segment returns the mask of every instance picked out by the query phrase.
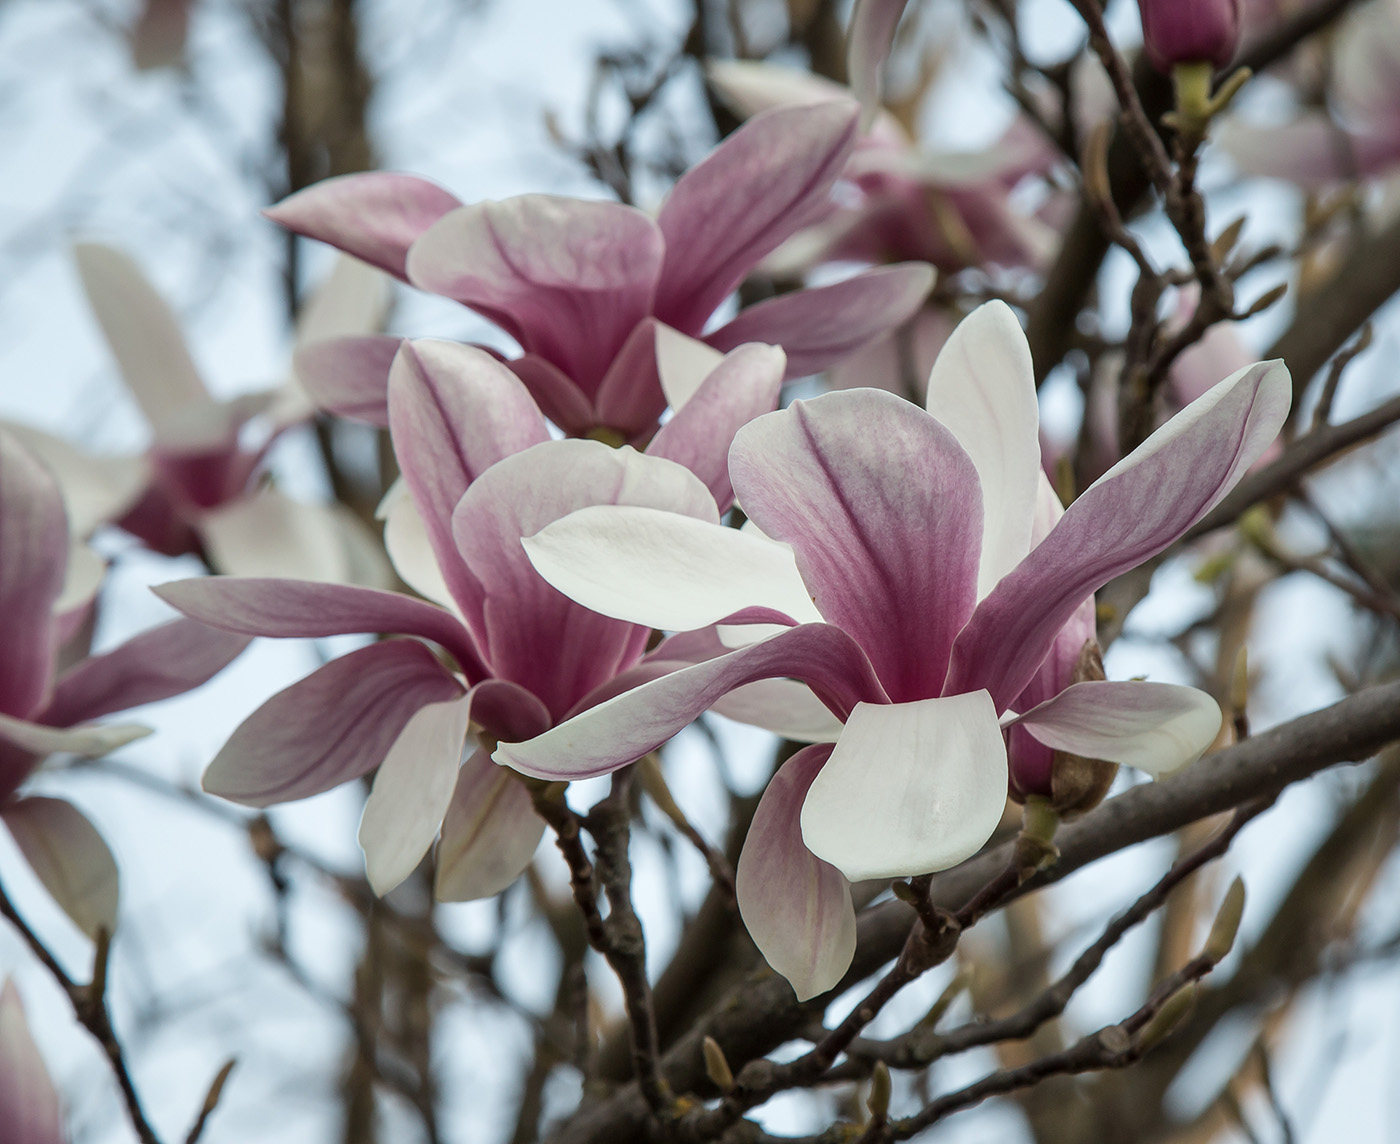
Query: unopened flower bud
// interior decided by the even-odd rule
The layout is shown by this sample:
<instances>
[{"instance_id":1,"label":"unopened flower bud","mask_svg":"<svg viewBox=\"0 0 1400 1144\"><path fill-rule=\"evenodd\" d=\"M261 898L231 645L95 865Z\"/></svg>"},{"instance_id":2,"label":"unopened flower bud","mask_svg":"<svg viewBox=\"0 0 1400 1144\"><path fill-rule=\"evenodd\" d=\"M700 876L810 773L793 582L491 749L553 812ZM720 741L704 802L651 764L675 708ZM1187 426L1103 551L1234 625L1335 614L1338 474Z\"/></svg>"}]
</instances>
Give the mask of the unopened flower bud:
<instances>
[{"instance_id":1,"label":"unopened flower bud","mask_svg":"<svg viewBox=\"0 0 1400 1144\"><path fill-rule=\"evenodd\" d=\"M884 1122L888 1117L892 1088L891 1076L888 1066L882 1061L877 1061L872 1072L870 1093L866 1103L871 1118L878 1122Z\"/></svg>"},{"instance_id":2,"label":"unopened flower bud","mask_svg":"<svg viewBox=\"0 0 1400 1144\"><path fill-rule=\"evenodd\" d=\"M1209 63L1218 69L1229 63L1238 45L1241 21L1240 0L1139 0L1145 48L1152 65L1164 73L1170 73L1176 64Z\"/></svg>"},{"instance_id":3,"label":"unopened flower bud","mask_svg":"<svg viewBox=\"0 0 1400 1144\"><path fill-rule=\"evenodd\" d=\"M1227 956L1233 947L1241 921L1246 897L1244 882L1237 876L1227 892L1218 911L1207 940L1200 955L1216 965Z\"/></svg>"},{"instance_id":4,"label":"unopened flower bud","mask_svg":"<svg viewBox=\"0 0 1400 1144\"><path fill-rule=\"evenodd\" d=\"M726 1094L733 1089L735 1082L731 1069L721 1047L712 1037L707 1036L701 1041L707 1076L720 1092Z\"/></svg>"},{"instance_id":5,"label":"unopened flower bud","mask_svg":"<svg viewBox=\"0 0 1400 1144\"><path fill-rule=\"evenodd\" d=\"M1191 982L1184 985L1167 999L1155 1015L1149 1020L1136 1037L1136 1047L1143 1053L1151 1050L1174 1031L1190 1014L1195 1007L1198 991L1197 983Z\"/></svg>"}]
</instances>

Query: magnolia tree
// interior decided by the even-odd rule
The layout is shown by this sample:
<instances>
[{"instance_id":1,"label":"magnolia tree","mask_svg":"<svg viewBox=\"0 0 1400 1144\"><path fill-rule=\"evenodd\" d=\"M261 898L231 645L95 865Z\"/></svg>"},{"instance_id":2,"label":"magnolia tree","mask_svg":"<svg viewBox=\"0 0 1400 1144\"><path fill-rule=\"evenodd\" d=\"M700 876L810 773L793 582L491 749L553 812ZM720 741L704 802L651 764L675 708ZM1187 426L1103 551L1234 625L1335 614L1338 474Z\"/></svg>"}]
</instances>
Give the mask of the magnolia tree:
<instances>
[{"instance_id":1,"label":"magnolia tree","mask_svg":"<svg viewBox=\"0 0 1400 1144\"><path fill-rule=\"evenodd\" d=\"M1392 295L1400 290L1400 7L1390 0L905 3L676 3L607 27L584 95L562 74L537 145L570 172L445 188L405 142L431 129L366 113L386 89L448 88L454 70L396 64L388 4L148 1L129 25L20 4L0 52L19 61L29 36L60 35L75 69L88 53L180 130L236 150L240 126L219 68L237 57L282 97L259 163L229 162L236 226L283 277L293 346L276 385L243 386L269 367L241 336L221 346L218 382L162 266L173 239L108 242L101 211L77 209L44 247L145 421L124 453L52 416L15 350L0 446L0 815L14 844L0 849L0 1139L25 1144L81 1140L777 1141L1080 1140L1383 1139L1384 1112L1354 1094L1384 1092L1396 1034L1347 1009L1396 992L1395 848L1400 837L1400 575ZM536 67L511 18L589 20L571 5L433 9L431 27ZM197 877L200 894L159 927L138 907L152 855ZM231 914L235 935L192 992L177 968ZM190 155L161 158L165 131L126 145L179 173ZM147 753L165 737L188 757L172 771Z\"/></svg>"}]
</instances>

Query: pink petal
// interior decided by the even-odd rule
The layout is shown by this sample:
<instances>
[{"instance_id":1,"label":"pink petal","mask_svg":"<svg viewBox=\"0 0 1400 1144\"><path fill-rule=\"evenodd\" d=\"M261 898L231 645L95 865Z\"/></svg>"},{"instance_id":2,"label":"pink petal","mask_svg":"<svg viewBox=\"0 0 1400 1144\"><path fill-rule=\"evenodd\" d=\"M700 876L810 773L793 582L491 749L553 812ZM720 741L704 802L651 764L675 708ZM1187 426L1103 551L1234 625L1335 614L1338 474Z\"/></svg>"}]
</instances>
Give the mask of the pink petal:
<instances>
[{"instance_id":1,"label":"pink petal","mask_svg":"<svg viewBox=\"0 0 1400 1144\"><path fill-rule=\"evenodd\" d=\"M881 101L881 71L892 47L896 30L908 0L856 0L848 33L847 65L850 87L862 104L864 125L872 120Z\"/></svg>"},{"instance_id":2,"label":"pink petal","mask_svg":"<svg viewBox=\"0 0 1400 1144\"><path fill-rule=\"evenodd\" d=\"M473 573L462 562L452 535L453 512L469 485L498 460L550 439L546 423L524 386L514 374L483 351L459 343L426 340L405 344L396 359L388 382L391 433L405 484L410 490L448 588L460 606L468 609L481 591Z\"/></svg>"},{"instance_id":3,"label":"pink petal","mask_svg":"<svg viewBox=\"0 0 1400 1144\"><path fill-rule=\"evenodd\" d=\"M0 813L23 856L58 905L89 938L96 939L99 929L105 929L109 936L116 930L120 883L116 863L104 840L84 815L64 800L31 796L9 802Z\"/></svg>"},{"instance_id":4,"label":"pink petal","mask_svg":"<svg viewBox=\"0 0 1400 1144\"><path fill-rule=\"evenodd\" d=\"M723 351L743 342L767 342L782 346L788 355L787 375L789 379L818 373L910 318L919 308L934 283L934 269L922 263L907 263L870 270L829 286L810 288L781 295L747 308L705 340Z\"/></svg>"},{"instance_id":5,"label":"pink petal","mask_svg":"<svg viewBox=\"0 0 1400 1144\"><path fill-rule=\"evenodd\" d=\"M53 699L43 713L44 722L57 726L69 726L183 693L204 683L240 654L251 638L218 630L193 620L179 619L143 632L108 653L84 659L59 677Z\"/></svg>"},{"instance_id":6,"label":"pink petal","mask_svg":"<svg viewBox=\"0 0 1400 1144\"><path fill-rule=\"evenodd\" d=\"M656 322L646 318L635 327L609 366L596 392L595 405L597 423L609 427L631 440L650 432L666 408L667 400L660 383L656 352Z\"/></svg>"},{"instance_id":7,"label":"pink petal","mask_svg":"<svg viewBox=\"0 0 1400 1144\"><path fill-rule=\"evenodd\" d=\"M734 496L728 473L728 453L736 432L754 418L777 407L786 361L783 350L772 345L741 345L725 356L690 399L663 425L646 449L648 455L666 458L684 465L706 483L722 513L732 505Z\"/></svg>"},{"instance_id":8,"label":"pink petal","mask_svg":"<svg viewBox=\"0 0 1400 1144\"><path fill-rule=\"evenodd\" d=\"M764 256L826 208L829 192L855 145L857 110L848 100L836 100L804 106L779 108L754 116L676 182L662 207L658 221L665 238L666 258L653 312L660 320L684 333L699 334L712 313Z\"/></svg>"},{"instance_id":9,"label":"pink petal","mask_svg":"<svg viewBox=\"0 0 1400 1144\"><path fill-rule=\"evenodd\" d=\"M442 827L442 838L438 849L435 898L446 901L468 901L491 897L508 887L530 864L546 826L535 812L526 785L506 768L495 766L485 750L477 750L461 765Z\"/></svg>"},{"instance_id":10,"label":"pink petal","mask_svg":"<svg viewBox=\"0 0 1400 1144\"><path fill-rule=\"evenodd\" d=\"M156 585L153 591L178 611L211 626L227 631L278 638L319 637L349 633L412 634L434 641L446 649L470 677L481 678L490 674L482 665L470 636L457 619L444 609L402 594L360 587L289 580L215 576Z\"/></svg>"},{"instance_id":11,"label":"pink petal","mask_svg":"<svg viewBox=\"0 0 1400 1144\"><path fill-rule=\"evenodd\" d=\"M538 354L558 367L587 394L592 394L637 323L649 314L663 255L663 240L656 224L645 213L621 204L534 194L464 207L444 217L415 243L408 260L409 278L419 288L457 299L497 323L529 353Z\"/></svg>"},{"instance_id":12,"label":"pink petal","mask_svg":"<svg viewBox=\"0 0 1400 1144\"><path fill-rule=\"evenodd\" d=\"M381 896L392 890L413 872L434 841L452 796L466 738L471 704L469 696L459 695L450 701L426 704L411 715L381 762L363 810L358 836L365 858L367 878L374 892Z\"/></svg>"},{"instance_id":13,"label":"pink petal","mask_svg":"<svg viewBox=\"0 0 1400 1144\"><path fill-rule=\"evenodd\" d=\"M22 1003L13 982L7 980L0 992L0 1123L5 1126L7 1144L65 1144L58 1096L27 1024Z\"/></svg>"},{"instance_id":14,"label":"pink petal","mask_svg":"<svg viewBox=\"0 0 1400 1144\"><path fill-rule=\"evenodd\" d=\"M315 406L335 415L365 422L382 428L388 426L387 392L390 369L403 339L384 335L337 337L300 346L294 353L293 366L296 376Z\"/></svg>"},{"instance_id":15,"label":"pink petal","mask_svg":"<svg viewBox=\"0 0 1400 1144\"><path fill-rule=\"evenodd\" d=\"M983 600L956 645L945 693L988 688L1001 711L1016 698L1035 674L1057 634L1086 597L1113 578L1164 550L1222 499L1276 436L1287 416L1292 394L1288 371L1281 362L1267 362L1237 372L1171 419L1130 455L1117 463L1071 505L1046 539Z\"/></svg>"},{"instance_id":16,"label":"pink petal","mask_svg":"<svg viewBox=\"0 0 1400 1144\"><path fill-rule=\"evenodd\" d=\"M0 657L0 713L25 718L45 703L51 686L56 650L52 613L63 589L69 548L68 532L60 490L45 468L9 435L0 431L0 612L5 624L4 650Z\"/></svg>"},{"instance_id":17,"label":"pink petal","mask_svg":"<svg viewBox=\"0 0 1400 1144\"><path fill-rule=\"evenodd\" d=\"M100 525L116 520L133 506L150 477L143 458L132 456L114 457L89 455L63 439L17 423L0 422L0 431L10 435L44 465L58 484L63 499L71 535L84 539Z\"/></svg>"},{"instance_id":18,"label":"pink petal","mask_svg":"<svg viewBox=\"0 0 1400 1144\"><path fill-rule=\"evenodd\" d=\"M921 410L881 390L856 390L828 394L757 419L737 433L729 461L737 497L755 524L769 536L792 545L802 577L821 615L853 636L865 650L887 692L897 702L938 695L950 648L974 606L982 519L981 497L974 465L949 431Z\"/></svg>"},{"instance_id":19,"label":"pink petal","mask_svg":"<svg viewBox=\"0 0 1400 1144\"><path fill-rule=\"evenodd\" d=\"M538 778L571 780L609 773L665 743L723 695L754 680L793 676L807 683L824 703L843 716L859 702L883 702L887 700L865 654L845 632L825 624L806 624L762 642L674 672L603 702L526 742L503 743L493 756L497 762Z\"/></svg>"},{"instance_id":20,"label":"pink petal","mask_svg":"<svg viewBox=\"0 0 1400 1144\"><path fill-rule=\"evenodd\" d=\"M306 678L276 694L240 724L205 772L202 782L205 791L244 805L260 807L309 797L366 774L381 763L413 715L426 705L447 703L461 696L464 690L423 645L413 640L391 640L377 643L332 660Z\"/></svg>"},{"instance_id":21,"label":"pink petal","mask_svg":"<svg viewBox=\"0 0 1400 1144\"><path fill-rule=\"evenodd\" d=\"M542 413L568 436L583 436L599 422L589 396L555 365L536 354L527 354L504 363L522 380Z\"/></svg>"},{"instance_id":22,"label":"pink petal","mask_svg":"<svg viewBox=\"0 0 1400 1144\"><path fill-rule=\"evenodd\" d=\"M295 233L330 244L401 279L406 280L405 260L411 244L442 216L462 205L456 197L424 178L397 173L371 172L327 179L292 195L264 212L269 218Z\"/></svg>"},{"instance_id":23,"label":"pink petal","mask_svg":"<svg viewBox=\"0 0 1400 1144\"><path fill-rule=\"evenodd\" d=\"M738 906L748 932L769 964L792 984L799 1001L805 1001L835 987L851 964L856 944L856 920L848 882L838 869L812 854L803 842L799 816L810 785L831 753L831 746L821 745L802 749L785 762L766 787L750 826L736 870Z\"/></svg>"},{"instance_id":24,"label":"pink petal","mask_svg":"<svg viewBox=\"0 0 1400 1144\"><path fill-rule=\"evenodd\" d=\"M618 503L663 509L718 522L713 500L701 482L678 464L589 441L550 441L500 461L478 478L463 496L453 516L453 529L461 556L481 587L477 598L462 601L464 617L486 651L495 676L518 683L538 696L557 719L584 695L641 657L649 630L592 613L551 588L532 567L521 542L555 520L585 506Z\"/></svg>"},{"instance_id":25,"label":"pink petal","mask_svg":"<svg viewBox=\"0 0 1400 1144\"><path fill-rule=\"evenodd\" d=\"M1101 759L1137 768L1155 777L1163 776L1197 760L1220 732L1222 714L1213 697L1195 688L1160 683L1092 681L1075 684L1022 715L1015 723L1046 746L1088 758Z\"/></svg>"},{"instance_id":26,"label":"pink petal","mask_svg":"<svg viewBox=\"0 0 1400 1144\"><path fill-rule=\"evenodd\" d=\"M1000 822L1005 807L1008 778L1006 752L993 704L986 692L981 691L905 703L856 705L825 767L813 782L801 811L802 836L808 848L843 872L851 881L928 873L953 866L980 850Z\"/></svg>"}]
</instances>

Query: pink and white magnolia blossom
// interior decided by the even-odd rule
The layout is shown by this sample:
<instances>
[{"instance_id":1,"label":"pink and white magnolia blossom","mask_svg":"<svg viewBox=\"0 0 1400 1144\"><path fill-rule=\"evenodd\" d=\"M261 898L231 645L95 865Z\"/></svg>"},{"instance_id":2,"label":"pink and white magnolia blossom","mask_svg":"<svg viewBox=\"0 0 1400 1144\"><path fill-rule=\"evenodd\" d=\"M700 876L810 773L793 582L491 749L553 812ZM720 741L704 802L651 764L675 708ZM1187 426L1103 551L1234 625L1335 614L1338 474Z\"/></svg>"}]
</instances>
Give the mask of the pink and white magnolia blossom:
<instances>
[{"instance_id":1,"label":"pink and white magnolia blossom","mask_svg":"<svg viewBox=\"0 0 1400 1144\"><path fill-rule=\"evenodd\" d=\"M893 115L881 110L856 145L842 173L843 196L807 228L793 236L766 264L775 270L790 272L825 262L885 263L919 259L947 273L989 264L1011 267L1038 265L1053 252L1055 231L1039 218L1013 206L1010 193L1028 176L1047 174L1059 159L1051 143L1027 120L1018 118L994 144L979 152L939 152L920 147ZM713 61L706 67L710 83L738 114L747 116L843 98L845 88L808 72L750 61Z\"/></svg>"},{"instance_id":2,"label":"pink and white magnolia blossom","mask_svg":"<svg viewBox=\"0 0 1400 1144\"><path fill-rule=\"evenodd\" d=\"M0 987L0 1126L4 1127L6 1144L65 1144L59 1098L29 1028L20 996L13 982L7 979Z\"/></svg>"},{"instance_id":3,"label":"pink and white magnolia blossom","mask_svg":"<svg viewBox=\"0 0 1400 1144\"><path fill-rule=\"evenodd\" d=\"M96 723L105 715L181 693L207 680L235 657L249 641L181 619L144 632L108 653L83 658L60 670L60 655L85 618L98 585L86 563L71 562L69 530L58 486L46 469L8 433L0 430L0 621L7 637L0 661L0 818L45 886L80 928L92 937L100 927L113 930L117 900L117 870L104 842L84 816L62 799L21 796L19 788L49 754L68 753L96 758L149 732L140 725Z\"/></svg>"},{"instance_id":4,"label":"pink and white magnolia blossom","mask_svg":"<svg viewBox=\"0 0 1400 1144\"><path fill-rule=\"evenodd\" d=\"M752 269L782 241L820 215L855 143L855 104L842 100L769 112L744 125L675 183L655 218L627 204L536 194L466 205L428 180L404 174L372 173L334 178L297 193L266 213L298 234L326 241L428 292L454 298L495 323L518 343L523 354L509 361L548 418L569 436L606 433L639 446L653 433L666 406L654 356L657 322L725 352L749 341L783 345L789 378L814 373L902 321L917 309L933 284L931 268L917 264L882 267L830 285L788 293L750 306L711 331L706 324ZM386 372L397 348L393 338L342 340L302 354L299 360L321 405L368 420L382 419Z\"/></svg>"},{"instance_id":5,"label":"pink and white magnolia blossom","mask_svg":"<svg viewBox=\"0 0 1400 1144\"><path fill-rule=\"evenodd\" d=\"M538 778L568 779L606 773L658 747L724 694L754 681L786 676L804 682L843 723L836 744L807 747L785 765L765 794L741 860L740 908L761 950L805 998L833 986L849 962L854 924L846 881L924 873L956 864L980 848L1002 816L1009 782L1003 725L1020 727L1053 749L1164 773L1191 761L1209 745L1221 722L1213 699L1192 689L1144 682L1079 682L1025 711L1016 708L1061 633L1101 584L1166 548L1223 497L1282 426L1290 401L1289 375L1280 362L1257 364L1227 379L1174 418L1082 494L1033 548L1033 528L1045 481L1039 462L1038 417L1029 349L1011 310L991 302L960 324L934 366L926 412L881 390L831 393L757 419L735 436L730 473L740 503L760 534L641 508L593 507L568 516L526 542L532 560L553 585L605 614L678 632L720 622L777 624L777 634L636 688L525 742L502 742L495 760Z\"/></svg>"},{"instance_id":6,"label":"pink and white magnolia blossom","mask_svg":"<svg viewBox=\"0 0 1400 1144\"><path fill-rule=\"evenodd\" d=\"M1311 190L1346 181L1384 177L1393 174L1400 165L1400 0L1378 0L1353 9L1330 42L1330 59L1325 70L1330 83L1331 110L1306 110L1291 122L1276 126L1253 126L1236 115L1221 125L1215 136L1244 174L1284 179Z\"/></svg>"},{"instance_id":7,"label":"pink and white magnolia blossom","mask_svg":"<svg viewBox=\"0 0 1400 1144\"><path fill-rule=\"evenodd\" d=\"M487 353L454 342L405 342L390 369L387 415L403 481L386 505L386 546L402 579L427 599L370 589L282 580L214 577L164 585L158 594L191 617L228 630L276 638L376 632L417 637L378 642L337 659L271 698L237 729L203 776L205 790L247 805L262 806L307 797L379 769L359 829L370 883L383 894L412 872L439 833L437 896L455 901L489 896L506 887L529 863L544 828L523 785L488 757L497 739L525 739L628 686L680 665L658 654L644 659L651 628L600 616L557 593L531 566L520 541L584 505L623 504L719 522L715 497L732 501L723 458L737 426L775 403L783 371L782 351L766 346L740 346L697 380L681 367L673 380L681 408L652 441L653 456L586 440L550 440L547 423L520 379ZM448 666L424 641L446 653Z\"/></svg>"},{"instance_id":8,"label":"pink and white magnolia blossom","mask_svg":"<svg viewBox=\"0 0 1400 1144\"><path fill-rule=\"evenodd\" d=\"M388 578L382 556L360 523L346 508L298 502L260 479L268 449L280 434L315 412L295 375L278 387L220 402L209 395L173 313L131 258L116 249L96 243L78 243L73 252L90 305L127 386L151 426L153 441L143 457L92 457L60 439L21 425L8 426L58 477L74 534L82 538L102 523L114 522L156 551L172 556L195 551L221 571L250 575L273 574L312 579L381 583ZM366 265L343 257L305 306L297 327L297 343L302 346L379 326L387 301L387 280ZM261 424L262 439L251 443L246 435Z\"/></svg>"}]
</instances>

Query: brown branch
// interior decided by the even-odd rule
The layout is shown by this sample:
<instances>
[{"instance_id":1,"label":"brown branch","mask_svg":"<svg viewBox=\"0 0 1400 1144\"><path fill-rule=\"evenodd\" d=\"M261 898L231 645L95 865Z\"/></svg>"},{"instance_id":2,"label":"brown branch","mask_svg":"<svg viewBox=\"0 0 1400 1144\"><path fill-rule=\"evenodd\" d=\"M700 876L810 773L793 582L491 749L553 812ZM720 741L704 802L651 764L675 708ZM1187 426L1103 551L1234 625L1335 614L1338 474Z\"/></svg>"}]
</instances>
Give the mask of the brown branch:
<instances>
[{"instance_id":1,"label":"brown branch","mask_svg":"<svg viewBox=\"0 0 1400 1144\"><path fill-rule=\"evenodd\" d=\"M112 1026L106 1000L107 963L110 951L110 935L100 930L97 940L92 977L90 984L77 983L63 968L41 939L18 912L0 884L0 914L14 926L34 954L64 991L78 1020L101 1046L116 1077L134 1130L142 1144L161 1144L145 1114L121 1045Z\"/></svg>"}]
</instances>

